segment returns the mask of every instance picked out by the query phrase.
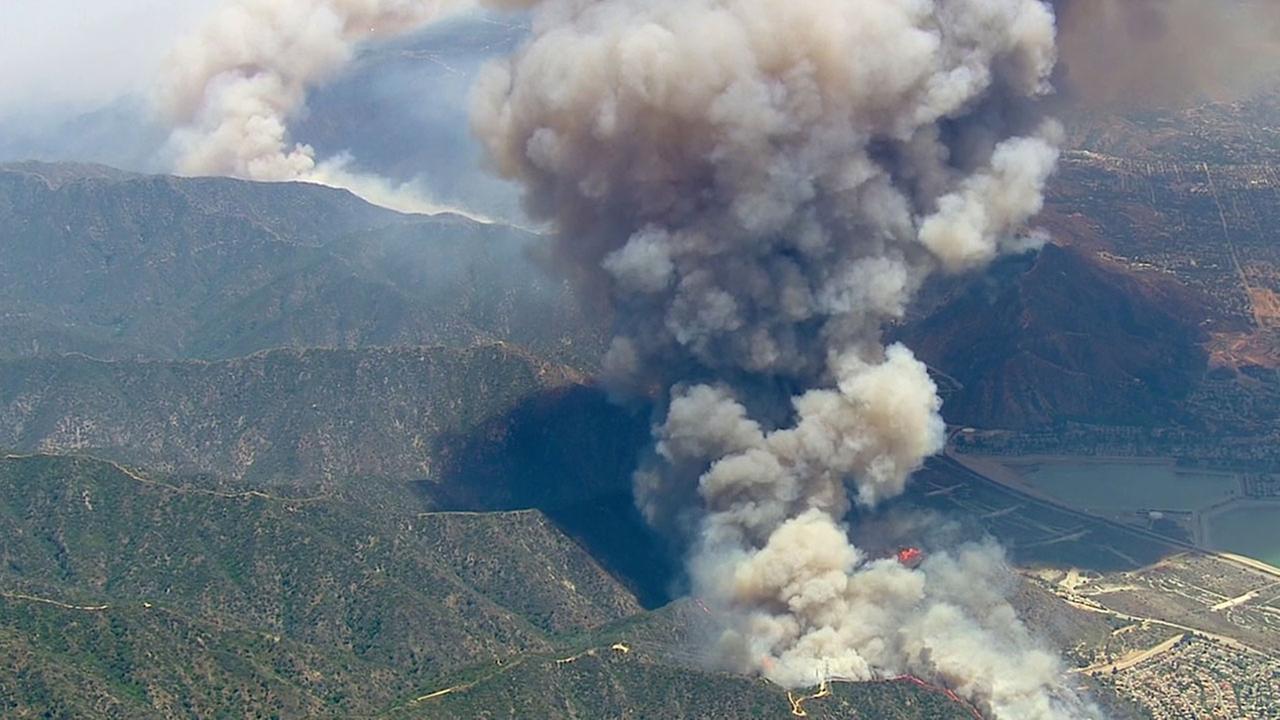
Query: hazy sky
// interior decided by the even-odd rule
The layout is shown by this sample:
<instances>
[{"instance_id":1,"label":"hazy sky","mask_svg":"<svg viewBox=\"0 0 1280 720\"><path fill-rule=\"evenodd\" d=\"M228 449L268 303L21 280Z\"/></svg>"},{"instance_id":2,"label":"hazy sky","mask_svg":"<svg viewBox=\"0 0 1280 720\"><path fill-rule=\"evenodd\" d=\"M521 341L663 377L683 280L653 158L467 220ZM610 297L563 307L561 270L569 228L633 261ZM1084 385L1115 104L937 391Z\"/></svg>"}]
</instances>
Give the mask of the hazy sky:
<instances>
[{"instance_id":1,"label":"hazy sky","mask_svg":"<svg viewBox=\"0 0 1280 720\"><path fill-rule=\"evenodd\" d=\"M127 92L144 90L176 37L192 29L219 0L0 0L0 95L0 117L17 113L37 113L52 109L85 110L107 102Z\"/></svg>"},{"instance_id":2,"label":"hazy sky","mask_svg":"<svg viewBox=\"0 0 1280 720\"><path fill-rule=\"evenodd\" d=\"M141 172L172 172L174 159L165 146L170 133L146 102L169 50L225 0L0 0L0 162L23 160L95 162ZM425 29L418 37L402 39L385 48L371 48L367 59L312 93L311 111L291 119L291 138L314 145L323 158L350 153L353 170L385 176L396 182L417 181L430 197L497 217L518 217L515 189L482 169L481 151L469 131L466 104L472 78L486 59L507 51L524 35L524 21L515 15L478 14Z\"/></svg>"}]
</instances>

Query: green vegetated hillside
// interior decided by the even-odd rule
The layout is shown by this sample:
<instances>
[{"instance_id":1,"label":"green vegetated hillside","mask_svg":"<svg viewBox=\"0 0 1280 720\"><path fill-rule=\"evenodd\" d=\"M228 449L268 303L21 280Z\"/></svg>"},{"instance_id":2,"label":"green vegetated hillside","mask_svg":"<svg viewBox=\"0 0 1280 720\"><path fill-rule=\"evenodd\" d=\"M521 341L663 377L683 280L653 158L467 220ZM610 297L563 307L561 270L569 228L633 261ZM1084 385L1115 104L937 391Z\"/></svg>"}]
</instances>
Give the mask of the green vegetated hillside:
<instances>
[{"instance_id":1,"label":"green vegetated hillside","mask_svg":"<svg viewBox=\"0 0 1280 720\"><path fill-rule=\"evenodd\" d=\"M287 488L293 493L345 492L371 479L398 490L402 502L425 509L494 510L540 508L653 606L666 600L674 565L635 510L629 479L649 432L647 412L621 410L585 384L576 370L543 359L511 343L490 343L461 348L370 348L355 350L278 350L225 361L103 361L77 356L0 360L0 445L17 451L89 454L170 472L197 473L202 487L232 490Z\"/></svg>"},{"instance_id":2,"label":"green vegetated hillside","mask_svg":"<svg viewBox=\"0 0 1280 720\"><path fill-rule=\"evenodd\" d=\"M503 342L460 347L341 350L279 350L226 361L101 361L79 356L0 360L0 445L22 450L88 451L153 467L206 472L232 483L322 485L353 477L429 478L449 448L445 440L466 435L491 418L507 412L530 396L576 382L576 372Z\"/></svg>"},{"instance_id":3,"label":"green vegetated hillside","mask_svg":"<svg viewBox=\"0 0 1280 720\"><path fill-rule=\"evenodd\" d=\"M393 718L480 718L544 718L551 720L578 718L671 718L681 720L740 720L751 718L782 720L792 716L786 692L764 681L685 668L636 656L632 652L605 646L582 655L559 658L551 656L524 657L493 670L447 694L414 702L392 713ZM833 695L802 704L807 717L816 719L915 720L972 720L971 711L940 694L906 682L833 685Z\"/></svg>"},{"instance_id":4,"label":"green vegetated hillside","mask_svg":"<svg viewBox=\"0 0 1280 720\"><path fill-rule=\"evenodd\" d=\"M137 176L95 166L0 166L0 446L22 454L0 459L0 654L0 717L790 718L787 693L764 682L708 671L695 621L679 608L645 612L668 598L677 560L639 519L628 480L650 431L647 407L618 408L584 382L600 353L606 318L593 315L561 284L536 271L536 235L448 216L403 217L326 188ZM810 717L923 718L969 717L969 711L909 682L846 686L805 706Z\"/></svg>"},{"instance_id":5,"label":"green vegetated hillside","mask_svg":"<svg viewBox=\"0 0 1280 720\"><path fill-rule=\"evenodd\" d=\"M583 632L639 611L634 598L540 514L422 515L406 512L369 513L343 499L220 494L147 477L105 462L45 456L0 461L0 640L10 661L0 673L4 717L62 707L71 718L105 699L128 715L268 716L273 708L295 718L328 711L343 716L369 712L460 666L554 648L558 636Z\"/></svg>"},{"instance_id":6,"label":"green vegetated hillside","mask_svg":"<svg viewBox=\"0 0 1280 720\"><path fill-rule=\"evenodd\" d=\"M0 358L80 352L106 358L228 358L276 347L358 347L382 345L464 344L480 339L513 340L554 356L584 361L598 355L601 319L582 316L566 286L537 271L531 256L538 243L535 235L506 226L481 224L456 216L409 216L374 207L345 192L305 184L263 184L216 178L193 179L125 174L98 166L28 164L0 165Z\"/></svg>"},{"instance_id":7,"label":"green vegetated hillside","mask_svg":"<svg viewBox=\"0 0 1280 720\"><path fill-rule=\"evenodd\" d=\"M278 497L258 492L226 493L88 458L10 456L0 462L0 653L0 715L7 717L286 717L764 718L789 716L785 691L757 681L694 669L679 608L643 614L634 597L539 513L418 513L390 508L376 514L347 497ZM967 717L967 712L935 693L905 684L838 686L836 696L811 703L811 717L924 718ZM384 491L371 485L362 494L375 497Z\"/></svg>"}]
</instances>

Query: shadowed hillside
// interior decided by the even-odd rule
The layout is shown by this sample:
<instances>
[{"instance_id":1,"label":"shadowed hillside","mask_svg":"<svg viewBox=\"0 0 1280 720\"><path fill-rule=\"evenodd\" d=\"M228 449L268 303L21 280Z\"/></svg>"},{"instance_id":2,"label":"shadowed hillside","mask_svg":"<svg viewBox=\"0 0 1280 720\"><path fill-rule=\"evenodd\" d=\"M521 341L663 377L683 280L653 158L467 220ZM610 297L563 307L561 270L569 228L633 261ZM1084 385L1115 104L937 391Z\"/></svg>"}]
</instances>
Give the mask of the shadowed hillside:
<instances>
[{"instance_id":1,"label":"shadowed hillside","mask_svg":"<svg viewBox=\"0 0 1280 720\"><path fill-rule=\"evenodd\" d=\"M631 480L642 450L650 442L649 407L623 408L610 402L600 389L571 385L529 397L507 412L493 417L471 433L444 444L448 449L440 471L432 480L417 483L419 491L438 507L499 510L534 506L547 514L633 589L648 607L669 601L680 571L675 549L648 527L635 505Z\"/></svg>"},{"instance_id":2,"label":"shadowed hillside","mask_svg":"<svg viewBox=\"0 0 1280 720\"><path fill-rule=\"evenodd\" d=\"M994 428L1033 429L1071 421L1104 424L1135 425L1166 423L1181 418L1180 402L1192 391L1207 369L1207 355L1199 346L1204 340L1191 307L1179 304L1179 294L1136 277L1108 270L1076 250L1050 245L1031 258L1012 258L986 276L972 281L933 314L901 330L901 338L925 361L952 377L961 386L949 396L944 412L949 422Z\"/></svg>"}]
</instances>

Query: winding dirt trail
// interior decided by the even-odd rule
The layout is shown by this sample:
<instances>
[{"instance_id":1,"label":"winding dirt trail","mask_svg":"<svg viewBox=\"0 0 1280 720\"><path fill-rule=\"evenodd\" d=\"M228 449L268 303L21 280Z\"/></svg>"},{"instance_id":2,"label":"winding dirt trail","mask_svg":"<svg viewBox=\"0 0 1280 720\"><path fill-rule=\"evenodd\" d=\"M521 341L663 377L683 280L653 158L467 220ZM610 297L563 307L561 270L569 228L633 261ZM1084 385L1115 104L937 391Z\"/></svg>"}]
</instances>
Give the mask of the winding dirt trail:
<instances>
[{"instance_id":1,"label":"winding dirt trail","mask_svg":"<svg viewBox=\"0 0 1280 720\"><path fill-rule=\"evenodd\" d=\"M23 601L49 605L63 609L75 611L99 613L107 611L111 609L111 605L82 606L70 604L46 598L19 593L4 592L0 591L0 596L10 600Z\"/></svg>"}]
</instances>

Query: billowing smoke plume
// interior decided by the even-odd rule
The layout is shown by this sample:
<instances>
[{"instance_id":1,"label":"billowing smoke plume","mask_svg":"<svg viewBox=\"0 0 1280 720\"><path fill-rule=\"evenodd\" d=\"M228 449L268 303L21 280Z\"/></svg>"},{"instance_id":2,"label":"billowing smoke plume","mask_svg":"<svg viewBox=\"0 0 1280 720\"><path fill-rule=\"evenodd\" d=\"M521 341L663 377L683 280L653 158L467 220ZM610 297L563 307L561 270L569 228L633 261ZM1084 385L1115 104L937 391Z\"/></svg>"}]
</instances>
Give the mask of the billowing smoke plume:
<instances>
[{"instance_id":1,"label":"billowing smoke plume","mask_svg":"<svg viewBox=\"0 0 1280 720\"><path fill-rule=\"evenodd\" d=\"M393 36L418 28L447 13L473 4L467 0L229 0L213 14L198 33L180 42L172 54L159 99L162 109L176 129L172 138L180 173L199 175L226 175L264 181L300 180L347 188L373 202L403 210L428 212L440 209L408 185L396 185L378 177L354 172L345 157L318 160L313 147L289 141L288 121L304 107L308 90L336 73L351 60L359 42L373 38Z\"/></svg>"},{"instance_id":2,"label":"billowing smoke plume","mask_svg":"<svg viewBox=\"0 0 1280 720\"><path fill-rule=\"evenodd\" d=\"M1037 117L1056 59L1054 16L1043 0L544 0L535 10L532 38L513 58L488 68L475 89L473 124L501 173L522 183L529 213L555 223L557 257L569 274L613 303L620 329L605 362L616 389L670 388L667 416L657 429L654 459L637 476L637 499L655 525L687 529L694 589L730 620L720 646L725 663L791 685L814 683L824 672L860 680L904 671L939 678L1003 719L1088 717L1093 712L1060 687L1058 661L1038 648L993 587L1004 570L998 550L978 545L935 556L918 571L868 557L851 543L844 520L855 503L868 508L902 492L910 474L945 444L939 399L925 367L904 346L883 347L880 326L900 316L927 275L978 268L1000 254L1036 242L1022 227L1041 207L1043 186L1056 163L1058 127Z\"/></svg>"},{"instance_id":3,"label":"billowing smoke plume","mask_svg":"<svg viewBox=\"0 0 1280 720\"><path fill-rule=\"evenodd\" d=\"M1239 99L1268 85L1277 86L1280 69L1280 4L1272 0L1056 0L1061 21L1061 46L1070 101L1096 107L1172 106L1209 100Z\"/></svg>"}]
</instances>

